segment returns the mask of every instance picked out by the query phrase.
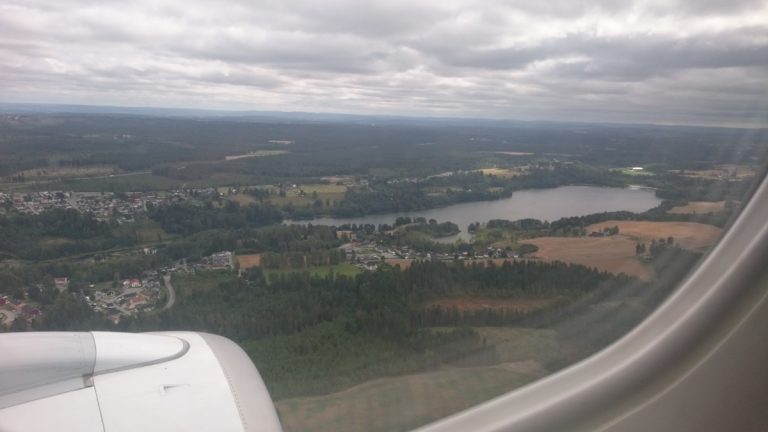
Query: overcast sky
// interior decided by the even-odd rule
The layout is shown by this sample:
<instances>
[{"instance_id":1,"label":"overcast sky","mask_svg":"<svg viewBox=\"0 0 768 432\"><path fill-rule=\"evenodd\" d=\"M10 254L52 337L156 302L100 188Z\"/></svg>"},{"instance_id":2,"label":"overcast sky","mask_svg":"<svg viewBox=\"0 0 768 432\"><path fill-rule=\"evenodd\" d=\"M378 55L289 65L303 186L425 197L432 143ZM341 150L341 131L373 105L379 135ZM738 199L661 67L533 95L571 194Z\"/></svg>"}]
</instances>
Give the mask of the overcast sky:
<instances>
[{"instance_id":1,"label":"overcast sky","mask_svg":"<svg viewBox=\"0 0 768 432\"><path fill-rule=\"evenodd\" d=\"M768 116L768 0L669 0L635 1L526 0L518 1L399 0L391 1L341 0L232 1L0 0L0 101L358 113L558 120L647 122L677 124L766 125Z\"/></svg>"}]
</instances>

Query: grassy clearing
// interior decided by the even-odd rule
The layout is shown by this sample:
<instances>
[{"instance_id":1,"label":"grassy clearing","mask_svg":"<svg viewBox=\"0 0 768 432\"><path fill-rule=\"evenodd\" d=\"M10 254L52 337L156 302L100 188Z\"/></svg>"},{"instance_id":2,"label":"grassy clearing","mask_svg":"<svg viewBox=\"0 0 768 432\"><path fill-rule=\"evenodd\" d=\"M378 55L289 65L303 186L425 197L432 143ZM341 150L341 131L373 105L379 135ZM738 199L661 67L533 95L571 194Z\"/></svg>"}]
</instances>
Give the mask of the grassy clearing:
<instances>
[{"instance_id":1,"label":"grassy clearing","mask_svg":"<svg viewBox=\"0 0 768 432\"><path fill-rule=\"evenodd\" d=\"M245 205L254 204L258 202L252 195L240 193L233 195L225 197L228 200L236 202L241 205Z\"/></svg>"},{"instance_id":2,"label":"grassy clearing","mask_svg":"<svg viewBox=\"0 0 768 432\"><path fill-rule=\"evenodd\" d=\"M117 175L113 177L80 180L69 183L62 183L62 185L75 191L138 191L161 190L171 189L180 187L184 182L164 177L154 175L150 173L139 173L128 175ZM46 187L50 188L50 185Z\"/></svg>"},{"instance_id":3,"label":"grassy clearing","mask_svg":"<svg viewBox=\"0 0 768 432\"><path fill-rule=\"evenodd\" d=\"M284 150L257 150L246 154L227 156L225 158L226 161L236 160L240 159L256 157L263 157L274 156L289 153Z\"/></svg>"},{"instance_id":4,"label":"grassy clearing","mask_svg":"<svg viewBox=\"0 0 768 432\"><path fill-rule=\"evenodd\" d=\"M556 330L507 327L479 327L475 329L481 337L485 338L489 344L496 345L496 350L500 361L504 363L528 361L543 362L558 348Z\"/></svg>"},{"instance_id":5,"label":"grassy clearing","mask_svg":"<svg viewBox=\"0 0 768 432\"><path fill-rule=\"evenodd\" d=\"M683 206L675 206L667 212L674 214L703 214L720 212L725 210L725 201L712 202L704 201L693 201Z\"/></svg>"},{"instance_id":6,"label":"grassy clearing","mask_svg":"<svg viewBox=\"0 0 768 432\"><path fill-rule=\"evenodd\" d=\"M121 225L115 229L115 233L119 235L135 235L139 244L156 243L175 238L176 236L163 230L157 222L145 219L136 223Z\"/></svg>"},{"instance_id":7,"label":"grassy clearing","mask_svg":"<svg viewBox=\"0 0 768 432\"><path fill-rule=\"evenodd\" d=\"M407 430L467 408L530 382L546 374L539 363L556 344L554 331L534 329L491 327L475 329L490 343L496 345L501 363L493 366L464 368L448 367L422 373L376 379L325 396L291 398L278 401L276 405L286 431L330 431L339 432L364 430L371 431Z\"/></svg>"},{"instance_id":8,"label":"grassy clearing","mask_svg":"<svg viewBox=\"0 0 768 432\"><path fill-rule=\"evenodd\" d=\"M144 225L137 229L137 236L140 243L151 243L156 242L165 241L176 236L165 232L156 222L152 222Z\"/></svg>"},{"instance_id":9,"label":"grassy clearing","mask_svg":"<svg viewBox=\"0 0 768 432\"><path fill-rule=\"evenodd\" d=\"M547 308L560 302L565 299L561 297L521 298L503 298L476 296L461 296L444 298L433 301L426 305L428 307L436 307L446 310L454 309L460 312L470 312L490 310L495 311L507 311L530 312Z\"/></svg>"},{"instance_id":10,"label":"grassy clearing","mask_svg":"<svg viewBox=\"0 0 768 432\"><path fill-rule=\"evenodd\" d=\"M507 151L481 151L478 153L485 153L493 155L497 155L517 157L524 157L533 156L536 154L534 153L529 152Z\"/></svg>"},{"instance_id":11,"label":"grassy clearing","mask_svg":"<svg viewBox=\"0 0 768 432\"><path fill-rule=\"evenodd\" d=\"M36 180L40 179L53 178L80 177L103 176L118 173L117 167L113 165L91 165L87 166L79 166L43 167L26 170L13 175L23 174L28 179L32 179Z\"/></svg>"},{"instance_id":12,"label":"grassy clearing","mask_svg":"<svg viewBox=\"0 0 768 432\"><path fill-rule=\"evenodd\" d=\"M509 178L524 175L526 170L522 168L484 168L479 170L482 173L487 176L494 176L498 177Z\"/></svg>"},{"instance_id":13,"label":"grassy clearing","mask_svg":"<svg viewBox=\"0 0 768 432\"><path fill-rule=\"evenodd\" d=\"M277 402L277 408L286 431L296 432L303 431L327 432L358 431L389 431L408 430L472 406L532 381L535 377L498 367L451 369L400 377L379 379L338 393L322 397L289 399Z\"/></svg>"},{"instance_id":14,"label":"grassy clearing","mask_svg":"<svg viewBox=\"0 0 768 432\"><path fill-rule=\"evenodd\" d=\"M625 175L634 176L654 176L655 174L649 171L643 170L633 170L632 167L624 167L622 168L617 168L611 169L611 171L620 173Z\"/></svg>"},{"instance_id":15,"label":"grassy clearing","mask_svg":"<svg viewBox=\"0 0 768 432\"><path fill-rule=\"evenodd\" d=\"M233 272L224 270L217 270L194 273L196 274L176 273L173 277L173 283L174 287L185 295L189 295L195 292L200 292L218 289L220 283L233 280L236 276Z\"/></svg>"},{"instance_id":16,"label":"grassy clearing","mask_svg":"<svg viewBox=\"0 0 768 432\"><path fill-rule=\"evenodd\" d=\"M342 275L352 277L362 272L362 270L351 264L345 263L336 265L305 267L307 268L289 269L266 270L265 273L268 280L272 278L277 277L282 274L301 273L308 272L311 276L324 277L331 273L338 275Z\"/></svg>"},{"instance_id":17,"label":"grassy clearing","mask_svg":"<svg viewBox=\"0 0 768 432\"><path fill-rule=\"evenodd\" d=\"M68 238L60 237L46 236L39 239L38 245L43 248L59 246L65 244L73 243L76 241Z\"/></svg>"},{"instance_id":18,"label":"grassy clearing","mask_svg":"<svg viewBox=\"0 0 768 432\"><path fill-rule=\"evenodd\" d=\"M270 197L270 201L276 206L281 207L289 204L302 207L308 205L313 205L318 198L322 202L324 206L333 206L342 201L347 191L347 187L343 185L325 184L309 184L305 185L300 185L297 190L293 190L287 191L285 197L281 197L277 195L277 188L273 189L276 195ZM304 194L299 193L300 189Z\"/></svg>"}]
</instances>

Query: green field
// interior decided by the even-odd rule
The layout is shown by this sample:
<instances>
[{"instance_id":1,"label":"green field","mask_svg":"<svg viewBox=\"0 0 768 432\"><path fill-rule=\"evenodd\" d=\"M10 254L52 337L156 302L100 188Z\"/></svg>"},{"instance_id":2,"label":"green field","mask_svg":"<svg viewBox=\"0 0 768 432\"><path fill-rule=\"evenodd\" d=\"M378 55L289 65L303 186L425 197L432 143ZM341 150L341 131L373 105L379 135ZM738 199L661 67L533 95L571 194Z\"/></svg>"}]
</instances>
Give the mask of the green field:
<instances>
[{"instance_id":1,"label":"green field","mask_svg":"<svg viewBox=\"0 0 768 432\"><path fill-rule=\"evenodd\" d=\"M346 186L330 184L309 184L305 185L299 185L299 187L306 195L300 195L293 191L287 191L285 197L281 197L277 195L277 190L273 189L276 195L270 197L270 201L276 206L281 207L290 204L298 207L309 206L313 205L316 199L320 199L325 207L327 201L330 206L337 204L343 200L347 190ZM317 198L313 197L316 192Z\"/></svg>"},{"instance_id":2,"label":"green field","mask_svg":"<svg viewBox=\"0 0 768 432\"><path fill-rule=\"evenodd\" d=\"M236 276L233 272L225 270L216 270L212 271L199 272L195 274L181 273L177 273L173 275L173 284L180 294L188 296L196 292L200 292L218 289L220 283L233 280Z\"/></svg>"},{"instance_id":3,"label":"green field","mask_svg":"<svg viewBox=\"0 0 768 432\"><path fill-rule=\"evenodd\" d=\"M118 233L122 230L127 230L134 231L139 244L163 242L176 237L175 235L168 233L160 227L158 223L150 220L145 220L129 225L131 226L120 227L115 231Z\"/></svg>"},{"instance_id":4,"label":"green field","mask_svg":"<svg viewBox=\"0 0 768 432\"><path fill-rule=\"evenodd\" d=\"M352 277L362 272L363 270L351 264L344 263L344 264L321 266L316 266L303 268L293 269L265 270L265 273L268 280L281 274L302 273L306 272L313 276L323 277L331 273L338 275L342 275Z\"/></svg>"}]
</instances>

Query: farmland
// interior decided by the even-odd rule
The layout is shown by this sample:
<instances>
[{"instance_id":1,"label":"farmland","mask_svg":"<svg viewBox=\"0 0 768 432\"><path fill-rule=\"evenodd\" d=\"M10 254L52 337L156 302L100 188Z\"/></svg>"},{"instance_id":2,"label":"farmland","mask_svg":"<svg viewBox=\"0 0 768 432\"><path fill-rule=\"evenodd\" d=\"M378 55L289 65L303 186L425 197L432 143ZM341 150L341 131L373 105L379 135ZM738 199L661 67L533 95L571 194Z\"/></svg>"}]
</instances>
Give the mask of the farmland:
<instances>
[{"instance_id":1,"label":"farmland","mask_svg":"<svg viewBox=\"0 0 768 432\"><path fill-rule=\"evenodd\" d=\"M642 280L651 280L654 276L653 271L636 256L635 251L636 241L624 236L613 236L611 237L544 237L527 240L524 242L535 245L540 249L534 253L535 257L549 261L560 261L582 265L613 273L624 273L628 275L637 277Z\"/></svg>"},{"instance_id":2,"label":"farmland","mask_svg":"<svg viewBox=\"0 0 768 432\"><path fill-rule=\"evenodd\" d=\"M688 177L714 180L721 179L741 180L753 177L756 173L754 167L749 165L723 164L707 170L691 170L681 171L681 174Z\"/></svg>"},{"instance_id":3,"label":"farmland","mask_svg":"<svg viewBox=\"0 0 768 432\"><path fill-rule=\"evenodd\" d=\"M276 206L281 207L289 204L297 207L313 205L319 199L324 205L326 202L331 206L342 201L347 190L347 186L330 184L307 184L305 185L300 185L286 192L284 197L277 195L277 189L273 188L275 195L270 197L270 201Z\"/></svg>"},{"instance_id":4,"label":"farmland","mask_svg":"<svg viewBox=\"0 0 768 432\"><path fill-rule=\"evenodd\" d=\"M704 251L711 247L720 235L721 229L707 224L687 222L660 222L638 221L607 221L587 227L588 232L599 231L605 228L615 226L619 227L619 236L627 238L631 240L649 243L653 240L665 239L672 236L675 243L684 248L699 252Z\"/></svg>"},{"instance_id":5,"label":"farmland","mask_svg":"<svg viewBox=\"0 0 768 432\"><path fill-rule=\"evenodd\" d=\"M247 269L253 267L261 267L261 254L247 254L245 255L237 255L236 259L237 259L239 267L242 270Z\"/></svg>"},{"instance_id":6,"label":"farmland","mask_svg":"<svg viewBox=\"0 0 768 432\"><path fill-rule=\"evenodd\" d=\"M540 249L533 255L537 258L552 261L560 261L582 265L613 273L623 273L645 280L650 280L654 277L653 270L638 256L635 249L638 243L646 243L671 237L678 246L698 252L704 251L713 245L720 233L720 229L710 225L688 222L611 221L588 225L587 232L601 232L604 228L619 227L619 234L605 237L543 237L526 240L523 242L535 245Z\"/></svg>"}]
</instances>

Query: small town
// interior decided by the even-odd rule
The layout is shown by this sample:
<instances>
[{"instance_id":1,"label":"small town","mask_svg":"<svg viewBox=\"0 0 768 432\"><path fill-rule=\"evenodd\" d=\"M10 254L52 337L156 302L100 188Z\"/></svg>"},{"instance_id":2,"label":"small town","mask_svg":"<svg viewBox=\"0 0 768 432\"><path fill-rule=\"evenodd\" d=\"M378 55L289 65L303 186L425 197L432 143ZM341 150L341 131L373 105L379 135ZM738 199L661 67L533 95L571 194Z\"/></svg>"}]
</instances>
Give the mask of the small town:
<instances>
[{"instance_id":1,"label":"small town","mask_svg":"<svg viewBox=\"0 0 768 432\"><path fill-rule=\"evenodd\" d=\"M173 190L165 192L127 192L123 193L105 192L42 191L19 193L0 192L0 215L13 211L25 214L39 214L46 210L53 209L72 209L80 212L93 214L96 219L103 221L114 219L120 224L135 222L135 216L145 213L150 205L159 205L167 203L182 202L202 197L218 196L220 192L215 188L194 188ZM236 193L239 189L227 187L225 193Z\"/></svg>"},{"instance_id":2,"label":"small town","mask_svg":"<svg viewBox=\"0 0 768 432\"><path fill-rule=\"evenodd\" d=\"M185 258L174 265L142 272L141 276L93 284L89 284L87 288L77 292L94 312L102 313L113 322L117 324L121 318L171 307L172 303L168 299L168 291L173 289L170 280L170 274L178 272L193 274L200 271L221 270L231 270L235 269L234 254L230 251L220 251L203 258L200 262L188 263ZM16 320L30 322L42 316L43 312L30 293L34 291L39 292L47 288L40 285L23 289L10 295L0 295L0 324L10 328ZM70 288L70 277L63 276L52 279L56 292L64 292Z\"/></svg>"}]
</instances>

